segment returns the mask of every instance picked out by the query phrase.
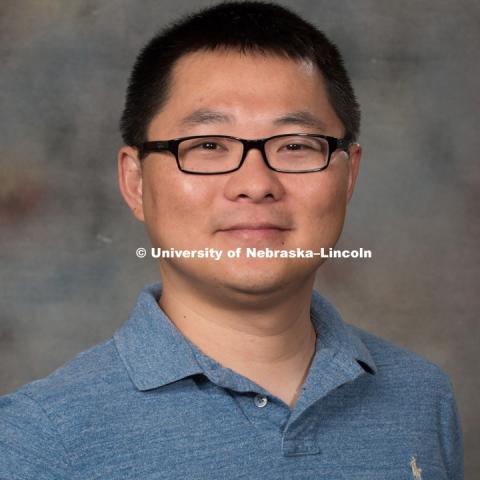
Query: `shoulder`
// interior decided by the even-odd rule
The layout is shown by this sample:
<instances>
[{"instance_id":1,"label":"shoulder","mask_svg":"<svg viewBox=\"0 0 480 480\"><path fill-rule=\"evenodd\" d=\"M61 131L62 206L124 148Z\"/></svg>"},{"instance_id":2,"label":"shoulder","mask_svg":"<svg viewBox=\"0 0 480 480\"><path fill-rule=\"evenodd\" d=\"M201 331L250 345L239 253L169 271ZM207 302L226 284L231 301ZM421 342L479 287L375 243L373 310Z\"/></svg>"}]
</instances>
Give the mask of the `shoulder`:
<instances>
[{"instance_id":1,"label":"shoulder","mask_svg":"<svg viewBox=\"0 0 480 480\"><path fill-rule=\"evenodd\" d=\"M46 377L24 385L16 391L0 397L0 478L15 478L14 472L22 471L29 474L28 478L60 478L68 468L68 459L65 446L65 425L87 406L95 406L116 390L125 386L128 381L125 371L121 369L113 339L109 339L81 353Z\"/></svg>"},{"instance_id":2,"label":"shoulder","mask_svg":"<svg viewBox=\"0 0 480 480\"><path fill-rule=\"evenodd\" d=\"M414 398L427 393L438 400L453 401L453 386L448 374L437 364L416 353L353 325L345 323L346 327L363 342L375 362L377 369L377 377L391 388L402 389L402 395L410 395Z\"/></svg>"},{"instance_id":3,"label":"shoulder","mask_svg":"<svg viewBox=\"0 0 480 480\"><path fill-rule=\"evenodd\" d=\"M54 425L40 404L39 404L25 393L19 391L0 397L0 478L16 478L20 471L23 478L34 478L38 479L63 478L64 473L68 470L68 459L62 441Z\"/></svg>"},{"instance_id":4,"label":"shoulder","mask_svg":"<svg viewBox=\"0 0 480 480\"><path fill-rule=\"evenodd\" d=\"M450 479L463 479L463 443L461 423L452 383L448 375L441 367L417 354L350 324L346 324L352 333L358 336L368 349L377 367L377 372L372 379L372 384L379 399L373 410L388 423L393 418L401 419L402 429L407 432L414 432L424 448L432 447L431 451L437 451ZM390 407L382 410L384 404ZM422 437L420 432L427 432Z\"/></svg>"},{"instance_id":5,"label":"shoulder","mask_svg":"<svg viewBox=\"0 0 480 480\"><path fill-rule=\"evenodd\" d=\"M127 380L126 376L120 362L113 338L111 338L94 346L87 350L80 353L47 376L22 386L16 393L25 395L40 403L53 404L61 408L60 397L64 400L71 395L97 394L104 391L108 385L115 385L123 379ZM102 389L95 389L101 385Z\"/></svg>"}]
</instances>

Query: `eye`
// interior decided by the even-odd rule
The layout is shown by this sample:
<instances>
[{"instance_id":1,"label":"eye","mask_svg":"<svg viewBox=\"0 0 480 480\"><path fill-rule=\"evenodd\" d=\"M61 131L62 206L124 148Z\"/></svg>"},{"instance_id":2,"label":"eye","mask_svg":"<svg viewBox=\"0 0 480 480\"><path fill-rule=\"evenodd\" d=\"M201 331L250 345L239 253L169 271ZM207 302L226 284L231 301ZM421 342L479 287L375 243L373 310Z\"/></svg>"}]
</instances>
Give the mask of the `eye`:
<instances>
[{"instance_id":1,"label":"eye","mask_svg":"<svg viewBox=\"0 0 480 480\"><path fill-rule=\"evenodd\" d=\"M279 152L289 153L304 152L315 150L315 147L307 142L291 142L280 145L279 150Z\"/></svg>"},{"instance_id":2,"label":"eye","mask_svg":"<svg viewBox=\"0 0 480 480\"><path fill-rule=\"evenodd\" d=\"M202 149L207 150L214 150L219 149L217 148L221 146L217 143L213 142L204 142L194 145L194 148Z\"/></svg>"},{"instance_id":3,"label":"eye","mask_svg":"<svg viewBox=\"0 0 480 480\"><path fill-rule=\"evenodd\" d=\"M214 156L218 158L229 154L232 148L232 144L225 139L217 137L209 137L205 138L200 138L188 139L182 142L179 149L179 156L190 155L195 155L198 157L212 158Z\"/></svg>"},{"instance_id":4,"label":"eye","mask_svg":"<svg viewBox=\"0 0 480 480\"><path fill-rule=\"evenodd\" d=\"M323 153L329 146L325 142L315 138L298 138L291 138L285 139L276 147L276 151L280 154L280 153L289 154L300 154L300 153L308 155L315 153Z\"/></svg>"},{"instance_id":5,"label":"eye","mask_svg":"<svg viewBox=\"0 0 480 480\"><path fill-rule=\"evenodd\" d=\"M285 144L285 148L290 151L295 151L307 149L308 149L312 148L308 145L296 143L290 143L286 145Z\"/></svg>"}]
</instances>

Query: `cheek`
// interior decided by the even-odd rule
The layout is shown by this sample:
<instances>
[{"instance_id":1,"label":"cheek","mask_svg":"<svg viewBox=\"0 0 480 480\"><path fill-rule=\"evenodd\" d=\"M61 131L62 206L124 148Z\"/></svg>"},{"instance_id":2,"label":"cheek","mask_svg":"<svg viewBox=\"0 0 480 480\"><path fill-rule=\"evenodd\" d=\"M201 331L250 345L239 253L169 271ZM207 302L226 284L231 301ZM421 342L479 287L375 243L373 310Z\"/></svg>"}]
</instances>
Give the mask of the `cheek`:
<instances>
[{"instance_id":1,"label":"cheek","mask_svg":"<svg viewBox=\"0 0 480 480\"><path fill-rule=\"evenodd\" d=\"M346 208L347 183L344 176L332 170L330 175L326 175L311 182L304 182L302 189L302 201L298 206L305 232L313 240L325 241L329 243L336 241L342 229L345 216Z\"/></svg>"},{"instance_id":2,"label":"cheek","mask_svg":"<svg viewBox=\"0 0 480 480\"><path fill-rule=\"evenodd\" d=\"M147 181L144 180L144 188L143 195L146 226L152 241L155 245L178 245L192 241L192 234L202 231L202 225L205 220L205 214L211 201L211 189L207 188L206 182L200 182L198 176L181 174L181 172L166 173L155 172L154 175L149 176Z\"/></svg>"}]
</instances>

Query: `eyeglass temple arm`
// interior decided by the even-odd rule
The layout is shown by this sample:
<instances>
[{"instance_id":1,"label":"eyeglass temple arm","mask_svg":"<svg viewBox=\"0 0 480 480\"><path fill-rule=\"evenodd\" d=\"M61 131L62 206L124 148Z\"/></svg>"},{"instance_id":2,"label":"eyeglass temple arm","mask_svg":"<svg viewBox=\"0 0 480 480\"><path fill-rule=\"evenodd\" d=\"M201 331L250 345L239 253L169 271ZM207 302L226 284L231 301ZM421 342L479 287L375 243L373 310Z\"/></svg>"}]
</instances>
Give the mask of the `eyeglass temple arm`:
<instances>
[{"instance_id":1,"label":"eyeglass temple arm","mask_svg":"<svg viewBox=\"0 0 480 480\"><path fill-rule=\"evenodd\" d=\"M147 154L153 152L157 152L166 150L171 151L171 141L152 141L150 142L146 142L137 146L139 154L139 158L142 159Z\"/></svg>"},{"instance_id":2,"label":"eyeglass temple arm","mask_svg":"<svg viewBox=\"0 0 480 480\"><path fill-rule=\"evenodd\" d=\"M348 148L351 143L352 143L352 139L348 136L346 137L338 140L337 143L337 149L341 149L346 151L348 154Z\"/></svg>"}]
</instances>

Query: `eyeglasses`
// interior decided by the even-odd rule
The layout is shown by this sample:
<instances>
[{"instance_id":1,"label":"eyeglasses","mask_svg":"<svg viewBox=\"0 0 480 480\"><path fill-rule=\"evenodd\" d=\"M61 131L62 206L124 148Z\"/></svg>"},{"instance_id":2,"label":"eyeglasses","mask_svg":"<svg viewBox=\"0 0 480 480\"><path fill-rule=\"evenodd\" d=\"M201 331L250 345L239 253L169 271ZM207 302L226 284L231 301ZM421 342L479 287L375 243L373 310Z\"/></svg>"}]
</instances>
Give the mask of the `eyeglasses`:
<instances>
[{"instance_id":1,"label":"eyeglasses","mask_svg":"<svg viewBox=\"0 0 480 480\"><path fill-rule=\"evenodd\" d=\"M162 141L151 141L143 143L138 147L140 159L153 152L170 152L175 156L178 168L183 172L194 174L219 174L232 172L240 169L250 149L258 149L262 153L263 159L268 168L277 172L290 173L304 173L322 171L328 167L333 152L338 149L347 150L351 142L348 138L338 139L333 137L316 134L302 133L295 134L284 134L256 140L249 140L223 135L202 135L185 137Z\"/></svg>"}]
</instances>

